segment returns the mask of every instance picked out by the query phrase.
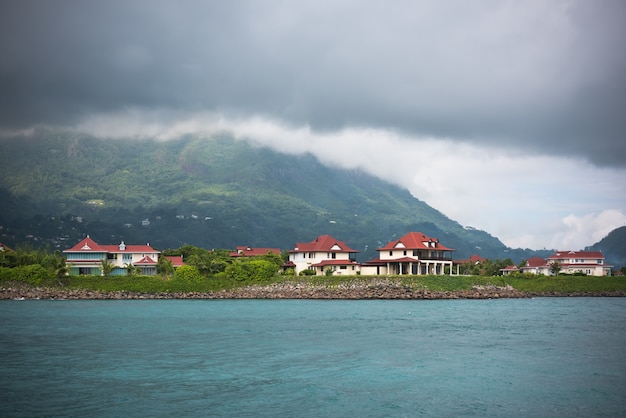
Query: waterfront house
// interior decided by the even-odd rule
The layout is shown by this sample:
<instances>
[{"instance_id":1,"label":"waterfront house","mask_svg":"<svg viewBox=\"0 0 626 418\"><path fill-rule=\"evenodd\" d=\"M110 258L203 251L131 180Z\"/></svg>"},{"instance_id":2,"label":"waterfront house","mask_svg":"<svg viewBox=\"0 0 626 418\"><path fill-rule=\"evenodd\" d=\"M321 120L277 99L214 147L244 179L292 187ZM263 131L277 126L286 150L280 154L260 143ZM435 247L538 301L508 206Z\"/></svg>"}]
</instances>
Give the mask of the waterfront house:
<instances>
[{"instance_id":1,"label":"waterfront house","mask_svg":"<svg viewBox=\"0 0 626 418\"><path fill-rule=\"evenodd\" d=\"M100 245L88 236L72 247L64 251L69 269L71 275L103 275L103 261L111 264L112 268L110 275L126 275L128 268L132 266L140 269L140 274L145 275L155 275L158 258L160 251L153 249L149 244L141 245L127 245L123 241L117 245Z\"/></svg>"},{"instance_id":2,"label":"waterfront house","mask_svg":"<svg viewBox=\"0 0 626 418\"><path fill-rule=\"evenodd\" d=\"M519 269L523 273L537 274L544 275L550 275L550 267L545 259L538 257L533 257L528 259L524 265Z\"/></svg>"},{"instance_id":3,"label":"waterfront house","mask_svg":"<svg viewBox=\"0 0 626 418\"><path fill-rule=\"evenodd\" d=\"M605 258L601 251L557 251L556 253L547 258L548 267L554 263L558 263L560 268L558 273L564 273L568 274L581 273L592 276L610 276L612 266L605 264Z\"/></svg>"},{"instance_id":4,"label":"waterfront house","mask_svg":"<svg viewBox=\"0 0 626 418\"><path fill-rule=\"evenodd\" d=\"M360 271L360 267L356 260L356 254L358 251L351 248L344 242L340 241L329 235L322 235L310 242L302 243L296 243L294 249L288 251L289 255L289 261L284 266L294 268L296 274L307 269L314 270L318 276L324 274L326 270L330 269L333 275L355 275Z\"/></svg>"},{"instance_id":5,"label":"waterfront house","mask_svg":"<svg viewBox=\"0 0 626 418\"><path fill-rule=\"evenodd\" d=\"M420 232L409 232L398 240L392 241L383 247L377 249L379 254L378 258L365 262L361 267L362 274L375 275L402 275L406 274L423 275L428 274L441 275L445 273L446 268L452 273L452 258L450 253L454 250L441 244L437 238L432 238Z\"/></svg>"}]
</instances>

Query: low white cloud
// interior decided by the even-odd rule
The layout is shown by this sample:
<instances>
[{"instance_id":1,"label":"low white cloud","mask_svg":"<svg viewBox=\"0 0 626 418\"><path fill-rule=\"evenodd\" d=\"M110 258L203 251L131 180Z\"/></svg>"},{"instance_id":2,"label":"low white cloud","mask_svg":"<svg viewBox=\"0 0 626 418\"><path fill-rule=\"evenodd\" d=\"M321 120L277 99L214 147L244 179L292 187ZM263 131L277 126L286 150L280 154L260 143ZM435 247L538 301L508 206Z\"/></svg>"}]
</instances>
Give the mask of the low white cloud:
<instances>
[{"instance_id":1,"label":"low white cloud","mask_svg":"<svg viewBox=\"0 0 626 418\"><path fill-rule=\"evenodd\" d=\"M562 233L554 237L553 245L559 249L566 249L579 250L591 244L598 242L614 229L622 226L626 226L626 215L623 211L615 209L610 209L595 213L586 214L581 216L572 214L563 218L562 223L565 227ZM591 238L591 242L583 240Z\"/></svg>"},{"instance_id":2,"label":"low white cloud","mask_svg":"<svg viewBox=\"0 0 626 418\"><path fill-rule=\"evenodd\" d=\"M412 194L461 224L484 230L499 238L507 245L514 248L528 248L579 249L597 242L612 230L625 224L626 192L624 169L595 167L581 159L563 158L558 155L539 155L520 149L490 147L444 138L407 136L391 130L353 127L335 131L318 132L307 126L293 126L263 117L236 118L216 113L201 113L185 116L162 112L146 113L135 109L121 114L90 117L75 129L110 138L148 137L166 140L189 134L213 135L222 133L288 154L312 153L324 164L349 169L359 169L408 189Z\"/></svg>"}]
</instances>

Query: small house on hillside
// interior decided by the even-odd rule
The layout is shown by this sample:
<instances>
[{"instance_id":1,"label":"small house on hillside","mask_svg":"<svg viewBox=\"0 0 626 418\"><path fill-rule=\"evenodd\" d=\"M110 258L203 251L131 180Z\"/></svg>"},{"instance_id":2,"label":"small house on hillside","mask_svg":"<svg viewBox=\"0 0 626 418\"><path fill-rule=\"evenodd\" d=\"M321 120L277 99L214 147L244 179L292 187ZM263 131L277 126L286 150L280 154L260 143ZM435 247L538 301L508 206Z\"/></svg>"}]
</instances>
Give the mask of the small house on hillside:
<instances>
[{"instance_id":1,"label":"small house on hillside","mask_svg":"<svg viewBox=\"0 0 626 418\"><path fill-rule=\"evenodd\" d=\"M445 268L452 272L452 259L451 254L454 250L441 244L437 238L432 238L420 232L410 232L399 239L391 242L377 250L379 254L378 258L365 262L361 268L362 274L373 275L402 275L406 274L423 275L431 274L438 275L445 274Z\"/></svg>"},{"instance_id":2,"label":"small house on hillside","mask_svg":"<svg viewBox=\"0 0 626 418\"><path fill-rule=\"evenodd\" d=\"M127 245L123 241L118 245L100 245L88 236L72 247L64 251L69 269L71 275L104 275L103 264L107 262L112 266L111 275L126 275L129 267L133 266L139 268L142 275L155 275L158 258L160 252L152 248L149 244L141 245Z\"/></svg>"},{"instance_id":3,"label":"small house on hillside","mask_svg":"<svg viewBox=\"0 0 626 418\"><path fill-rule=\"evenodd\" d=\"M314 270L317 275L323 275L327 269L331 269L334 275L354 275L360 271L360 267L356 260L356 254L358 251L351 248L344 242L340 241L329 235L322 235L310 242L302 243L296 243L294 249L289 251L289 261L284 266L294 268L296 274L307 269Z\"/></svg>"}]
</instances>

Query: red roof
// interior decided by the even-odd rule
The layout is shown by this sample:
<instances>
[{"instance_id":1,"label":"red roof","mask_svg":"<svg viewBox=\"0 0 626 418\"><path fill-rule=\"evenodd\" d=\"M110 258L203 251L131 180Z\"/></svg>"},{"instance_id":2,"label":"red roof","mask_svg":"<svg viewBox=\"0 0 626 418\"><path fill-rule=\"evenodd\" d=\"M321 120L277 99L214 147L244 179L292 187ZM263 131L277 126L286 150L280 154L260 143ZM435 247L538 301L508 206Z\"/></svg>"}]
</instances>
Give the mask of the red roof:
<instances>
[{"instance_id":1,"label":"red roof","mask_svg":"<svg viewBox=\"0 0 626 418\"><path fill-rule=\"evenodd\" d=\"M88 236L71 248L67 250L64 250L64 252L106 252L106 250L94 241Z\"/></svg>"},{"instance_id":2,"label":"red roof","mask_svg":"<svg viewBox=\"0 0 626 418\"><path fill-rule=\"evenodd\" d=\"M566 250L564 251L558 251L554 254L547 258L549 259L580 258L582 259L587 258L600 259L604 259L602 252L598 251L570 251Z\"/></svg>"},{"instance_id":3,"label":"red roof","mask_svg":"<svg viewBox=\"0 0 626 418\"><path fill-rule=\"evenodd\" d=\"M156 261L152 260L149 256L146 256L138 262L137 262L133 264L138 266L141 265L155 265L157 264Z\"/></svg>"},{"instance_id":4,"label":"red roof","mask_svg":"<svg viewBox=\"0 0 626 418\"><path fill-rule=\"evenodd\" d=\"M438 239L429 237L420 232L409 232L398 240L392 241L385 246L377 250L392 250L398 248L402 248L410 250L417 249L426 249L446 251L455 251L452 249L444 246L440 244ZM403 244L402 245L398 247L399 244ZM428 246L433 245L435 246Z\"/></svg>"},{"instance_id":5,"label":"red roof","mask_svg":"<svg viewBox=\"0 0 626 418\"><path fill-rule=\"evenodd\" d=\"M297 243L294 249L289 251L290 253L309 252L323 252L346 253L353 253L360 252L347 246L345 242L337 240L333 237L329 235L322 235L308 243Z\"/></svg>"},{"instance_id":6,"label":"red roof","mask_svg":"<svg viewBox=\"0 0 626 418\"><path fill-rule=\"evenodd\" d=\"M88 236L68 250L64 250L64 252L95 252L118 253L152 253L159 252L147 244L145 245L127 245L123 242L117 245L102 245L98 244Z\"/></svg>"},{"instance_id":7,"label":"red roof","mask_svg":"<svg viewBox=\"0 0 626 418\"><path fill-rule=\"evenodd\" d=\"M528 259L525 265L525 267L535 268L538 267L544 267L548 265L548 264L545 259L544 259L540 257L533 257L529 259Z\"/></svg>"},{"instance_id":8,"label":"red roof","mask_svg":"<svg viewBox=\"0 0 626 418\"><path fill-rule=\"evenodd\" d=\"M237 246L235 251L230 253L230 257L253 256L260 256L268 254L268 252L272 254L280 255L281 252L279 248L253 248L246 246Z\"/></svg>"},{"instance_id":9,"label":"red roof","mask_svg":"<svg viewBox=\"0 0 626 418\"><path fill-rule=\"evenodd\" d=\"M517 266L513 265L509 265L502 269L499 270L502 271L519 271L519 268Z\"/></svg>"},{"instance_id":10,"label":"red roof","mask_svg":"<svg viewBox=\"0 0 626 418\"><path fill-rule=\"evenodd\" d=\"M183 258L182 254L178 256L163 256L172 263L173 267L179 267L184 265Z\"/></svg>"}]
</instances>

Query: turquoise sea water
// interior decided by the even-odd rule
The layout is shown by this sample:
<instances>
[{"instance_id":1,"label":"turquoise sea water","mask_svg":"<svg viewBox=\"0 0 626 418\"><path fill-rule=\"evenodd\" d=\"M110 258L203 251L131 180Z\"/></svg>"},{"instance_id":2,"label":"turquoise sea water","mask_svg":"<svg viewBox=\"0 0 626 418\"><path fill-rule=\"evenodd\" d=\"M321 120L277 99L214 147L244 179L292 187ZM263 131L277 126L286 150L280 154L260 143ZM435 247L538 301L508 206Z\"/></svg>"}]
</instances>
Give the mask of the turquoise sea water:
<instances>
[{"instance_id":1,"label":"turquoise sea water","mask_svg":"<svg viewBox=\"0 0 626 418\"><path fill-rule=\"evenodd\" d=\"M479 416L626 416L626 298L540 298L511 300L365 301L266 300L0 301L0 416L284 416L288 417Z\"/></svg>"}]
</instances>

